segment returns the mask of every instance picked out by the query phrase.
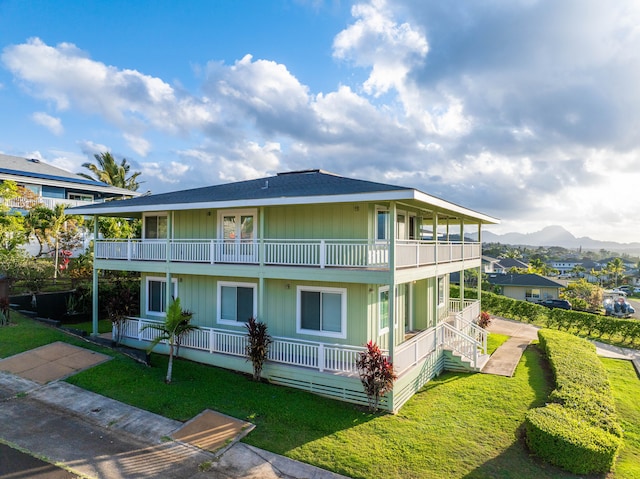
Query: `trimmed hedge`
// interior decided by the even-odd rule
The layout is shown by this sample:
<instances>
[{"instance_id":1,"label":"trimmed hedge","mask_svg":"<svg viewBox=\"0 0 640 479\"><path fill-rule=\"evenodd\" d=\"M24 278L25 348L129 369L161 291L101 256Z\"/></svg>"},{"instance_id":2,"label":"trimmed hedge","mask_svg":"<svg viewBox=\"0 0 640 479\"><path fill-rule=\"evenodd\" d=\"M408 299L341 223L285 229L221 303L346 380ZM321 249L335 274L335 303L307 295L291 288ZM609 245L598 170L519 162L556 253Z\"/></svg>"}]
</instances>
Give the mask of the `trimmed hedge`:
<instances>
[{"instance_id":1,"label":"trimmed hedge","mask_svg":"<svg viewBox=\"0 0 640 479\"><path fill-rule=\"evenodd\" d=\"M527 444L537 455L551 463L577 474L607 472L612 469L622 443L622 429L618 422L613 398L607 374L596 354L595 346L585 340L563 332L546 329L538 331L541 346L547 356L554 375L556 388L548 397L553 402L544 407L531 410L526 414L525 427Z\"/></svg>"},{"instance_id":2,"label":"trimmed hedge","mask_svg":"<svg viewBox=\"0 0 640 479\"><path fill-rule=\"evenodd\" d=\"M587 474L595 472L606 472L612 470L621 442L620 438L587 423L567 409L558 404L549 404L548 406L531 410L527 413L525 424L527 445L542 459L557 466L576 474Z\"/></svg>"},{"instance_id":3,"label":"trimmed hedge","mask_svg":"<svg viewBox=\"0 0 640 479\"><path fill-rule=\"evenodd\" d=\"M640 320L622 319L579 311L558 309L550 309L535 303L517 300L488 292L483 292L481 301L483 310L487 311L494 315L516 320L543 325L552 328L586 334L593 337L618 337L628 344L640 343Z\"/></svg>"}]
</instances>

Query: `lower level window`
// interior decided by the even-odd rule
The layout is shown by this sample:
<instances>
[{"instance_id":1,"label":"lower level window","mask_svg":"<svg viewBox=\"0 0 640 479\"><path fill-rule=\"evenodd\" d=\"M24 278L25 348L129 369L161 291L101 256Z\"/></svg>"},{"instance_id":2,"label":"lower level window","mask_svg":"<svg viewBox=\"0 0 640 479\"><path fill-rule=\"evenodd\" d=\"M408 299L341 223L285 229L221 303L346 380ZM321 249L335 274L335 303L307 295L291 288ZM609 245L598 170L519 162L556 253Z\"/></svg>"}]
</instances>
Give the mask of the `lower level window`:
<instances>
[{"instance_id":1,"label":"lower level window","mask_svg":"<svg viewBox=\"0 0 640 479\"><path fill-rule=\"evenodd\" d=\"M149 315L164 315L166 312L167 299L166 294L166 278L154 277L147 277L147 304L146 313ZM177 298L177 279L172 279L172 297Z\"/></svg>"},{"instance_id":2,"label":"lower level window","mask_svg":"<svg viewBox=\"0 0 640 479\"><path fill-rule=\"evenodd\" d=\"M223 323L245 323L252 317L256 318L256 303L257 289L255 284L251 283L242 283L218 282L218 322Z\"/></svg>"},{"instance_id":3,"label":"lower level window","mask_svg":"<svg viewBox=\"0 0 640 479\"><path fill-rule=\"evenodd\" d=\"M329 336L342 338L346 337L346 290L339 288L316 288L299 286L297 293L297 333Z\"/></svg>"},{"instance_id":4,"label":"lower level window","mask_svg":"<svg viewBox=\"0 0 640 479\"><path fill-rule=\"evenodd\" d=\"M536 300L540 299L540 289L527 289L525 293L525 299L530 300Z\"/></svg>"}]
</instances>

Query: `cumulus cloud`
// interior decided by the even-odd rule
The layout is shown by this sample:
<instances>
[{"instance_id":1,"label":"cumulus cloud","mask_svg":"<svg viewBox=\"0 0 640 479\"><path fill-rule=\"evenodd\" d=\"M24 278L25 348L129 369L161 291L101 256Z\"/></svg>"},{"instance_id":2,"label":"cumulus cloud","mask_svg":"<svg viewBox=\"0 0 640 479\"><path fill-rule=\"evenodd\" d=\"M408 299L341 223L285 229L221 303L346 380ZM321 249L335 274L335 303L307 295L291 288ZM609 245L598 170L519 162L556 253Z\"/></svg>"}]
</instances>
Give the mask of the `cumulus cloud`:
<instances>
[{"instance_id":1,"label":"cumulus cloud","mask_svg":"<svg viewBox=\"0 0 640 479\"><path fill-rule=\"evenodd\" d=\"M51 116L43 112L37 112L32 115L33 121L38 124L45 127L52 133L59 136L64 132L64 128L60 119L56 117Z\"/></svg>"},{"instance_id":2,"label":"cumulus cloud","mask_svg":"<svg viewBox=\"0 0 640 479\"><path fill-rule=\"evenodd\" d=\"M355 3L344 27L327 45L342 68L364 74L361 83L336 81L336 88L317 93L295 76L287 65L248 54L229 64L213 59L202 68L202 83L197 93L177 88L164 79L102 63L68 42L51 46L36 38L4 49L1 60L24 90L60 110L96 115L115 127L130 149L145 160L140 164L149 187L193 186L258 177L284 170L316 167L371 180L405 184L504 219L505 228L561 223L579 235L590 223L616 217L615 204L631 201L640 168L640 56L640 7L633 0L619 0L613 4L592 0L515 0L508 2L393 0L372 0ZM168 136L184 142L164 155L155 148ZM103 145L84 140L80 148L87 154L109 150ZM640 223L629 217L623 232L640 228ZM55 126L54 115L33 120Z\"/></svg>"}]
</instances>

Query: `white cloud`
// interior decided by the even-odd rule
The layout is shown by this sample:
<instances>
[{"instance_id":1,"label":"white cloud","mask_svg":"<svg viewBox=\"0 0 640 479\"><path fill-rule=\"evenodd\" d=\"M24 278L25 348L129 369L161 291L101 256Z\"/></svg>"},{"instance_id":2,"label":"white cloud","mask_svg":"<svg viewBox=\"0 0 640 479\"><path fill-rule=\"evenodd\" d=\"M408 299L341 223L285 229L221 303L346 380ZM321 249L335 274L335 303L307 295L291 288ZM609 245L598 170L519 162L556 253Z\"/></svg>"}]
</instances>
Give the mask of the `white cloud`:
<instances>
[{"instance_id":1,"label":"white cloud","mask_svg":"<svg viewBox=\"0 0 640 479\"><path fill-rule=\"evenodd\" d=\"M125 133L124 132L123 136L130 148L141 156L146 157L151 148L151 143L142 137L133 134Z\"/></svg>"},{"instance_id":2,"label":"white cloud","mask_svg":"<svg viewBox=\"0 0 640 479\"><path fill-rule=\"evenodd\" d=\"M104 143L120 136L135 153L148 159L141 166L146 187L159 191L253 178L289 169L318 167L355 177L405 184L504 219L503 229L560 223L586 235L590 229L603 238L632 237L640 228L629 215L622 221L619 204L633 204L640 165L640 56L640 8L636 2L621 0L611 4L594 0L486 2L444 2L416 0L374 0L356 3L342 31L337 32L330 47L345 76L330 90L316 93L293 74L294 66L247 55L230 64L211 60L202 71L205 79L197 93L182 90L164 79L102 63L67 42L52 47L37 39L5 48L1 60L24 90L61 110L98 116L118 131L107 130ZM86 140L80 146L88 156L110 149ZM170 138L183 143L168 146ZM364 73L360 84L353 82Z\"/></svg>"},{"instance_id":3,"label":"white cloud","mask_svg":"<svg viewBox=\"0 0 640 479\"><path fill-rule=\"evenodd\" d=\"M64 131L60 118L54 117L47 114L43 112L35 112L32 116L33 121L40 125L45 127L52 133L57 136L61 135Z\"/></svg>"},{"instance_id":4,"label":"white cloud","mask_svg":"<svg viewBox=\"0 0 640 479\"><path fill-rule=\"evenodd\" d=\"M363 3L352 6L352 15L358 20L337 35L334 41L334 56L340 59L352 60L357 66L371 68L371 72L363 87L366 92L378 96L385 93L391 88L401 89L408 73L413 66L423 60L428 51L428 45L424 36L409 23L397 24L393 18L393 12L388 6L385 0L372 0L369 4Z\"/></svg>"}]
</instances>

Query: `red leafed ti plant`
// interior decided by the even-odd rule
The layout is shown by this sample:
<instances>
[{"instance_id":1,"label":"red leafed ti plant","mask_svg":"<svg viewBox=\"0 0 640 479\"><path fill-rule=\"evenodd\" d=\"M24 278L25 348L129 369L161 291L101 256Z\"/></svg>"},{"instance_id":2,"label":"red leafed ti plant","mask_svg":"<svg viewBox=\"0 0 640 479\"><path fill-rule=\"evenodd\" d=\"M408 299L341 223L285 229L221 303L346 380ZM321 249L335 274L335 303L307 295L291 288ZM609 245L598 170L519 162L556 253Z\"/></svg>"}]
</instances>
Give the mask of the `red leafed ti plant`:
<instances>
[{"instance_id":1,"label":"red leafed ti plant","mask_svg":"<svg viewBox=\"0 0 640 479\"><path fill-rule=\"evenodd\" d=\"M482 311L479 318L478 319L477 325L482 328L485 329L490 325L491 321L491 317L489 313L485 311Z\"/></svg>"},{"instance_id":2,"label":"red leafed ti plant","mask_svg":"<svg viewBox=\"0 0 640 479\"><path fill-rule=\"evenodd\" d=\"M366 346L366 350L359 353L356 363L361 381L368 398L369 408L372 411L378 411L379 401L382 396L393 388L393 383L397 377L393 369L393 365L383 353L377 344L370 340Z\"/></svg>"}]
</instances>

